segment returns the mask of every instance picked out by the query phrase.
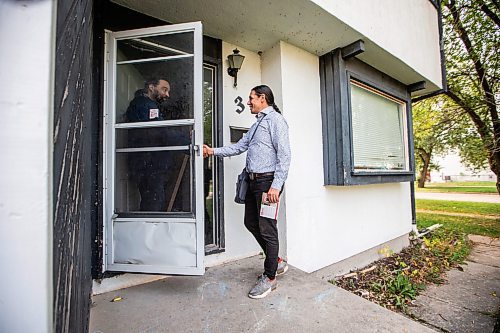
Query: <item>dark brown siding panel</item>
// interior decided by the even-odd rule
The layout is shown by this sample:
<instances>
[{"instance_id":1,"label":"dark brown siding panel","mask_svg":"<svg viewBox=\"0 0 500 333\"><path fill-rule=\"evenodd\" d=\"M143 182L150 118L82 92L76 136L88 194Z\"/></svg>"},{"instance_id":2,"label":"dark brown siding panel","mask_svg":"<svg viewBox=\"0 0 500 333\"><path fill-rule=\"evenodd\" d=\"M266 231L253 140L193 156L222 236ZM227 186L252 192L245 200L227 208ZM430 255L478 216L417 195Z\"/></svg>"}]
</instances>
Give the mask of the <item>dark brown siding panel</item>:
<instances>
[{"instance_id":1,"label":"dark brown siding panel","mask_svg":"<svg viewBox=\"0 0 500 333\"><path fill-rule=\"evenodd\" d=\"M92 215L96 210L92 208L95 197L95 167L92 162L92 147L93 141L92 134L95 129L96 117L92 117L92 27L93 21L92 10L93 0L58 1L57 9L55 82L54 143L54 180L53 184L54 206L53 255L54 319L54 332L88 332L88 326L92 280L90 275L91 267L91 231Z\"/></svg>"}]
</instances>

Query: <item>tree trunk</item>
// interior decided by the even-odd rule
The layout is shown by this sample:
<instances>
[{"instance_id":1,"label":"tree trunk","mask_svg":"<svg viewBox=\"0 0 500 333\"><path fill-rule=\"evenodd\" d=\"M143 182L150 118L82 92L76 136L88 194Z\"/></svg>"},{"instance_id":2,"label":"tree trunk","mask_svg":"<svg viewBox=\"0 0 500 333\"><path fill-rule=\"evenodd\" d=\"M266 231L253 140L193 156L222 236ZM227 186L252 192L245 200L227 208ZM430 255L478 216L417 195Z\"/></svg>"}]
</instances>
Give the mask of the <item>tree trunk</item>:
<instances>
[{"instance_id":1,"label":"tree trunk","mask_svg":"<svg viewBox=\"0 0 500 333\"><path fill-rule=\"evenodd\" d=\"M497 173L497 180L496 184L497 192L500 196L500 177Z\"/></svg>"},{"instance_id":2,"label":"tree trunk","mask_svg":"<svg viewBox=\"0 0 500 333\"><path fill-rule=\"evenodd\" d=\"M496 176L497 177L496 182L496 188L499 195L500 195L500 152L495 152L491 153L488 159L489 161L490 168Z\"/></svg>"},{"instance_id":3,"label":"tree trunk","mask_svg":"<svg viewBox=\"0 0 500 333\"><path fill-rule=\"evenodd\" d=\"M421 149L420 148L419 155L423 163L422 167L420 171L420 175L418 181L418 188L424 188L425 186L426 177L429 167L431 159L431 153L427 153Z\"/></svg>"}]
</instances>

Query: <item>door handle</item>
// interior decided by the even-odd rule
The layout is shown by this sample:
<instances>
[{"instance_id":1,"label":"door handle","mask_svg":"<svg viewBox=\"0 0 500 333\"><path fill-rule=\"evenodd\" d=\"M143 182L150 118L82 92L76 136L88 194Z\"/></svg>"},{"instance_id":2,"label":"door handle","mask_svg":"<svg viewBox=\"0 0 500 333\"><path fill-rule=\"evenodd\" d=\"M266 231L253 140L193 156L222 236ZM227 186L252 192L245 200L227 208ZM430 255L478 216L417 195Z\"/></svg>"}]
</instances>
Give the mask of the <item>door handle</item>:
<instances>
[{"instance_id":1,"label":"door handle","mask_svg":"<svg viewBox=\"0 0 500 333\"><path fill-rule=\"evenodd\" d=\"M193 149L196 153L197 156L200 156L200 149L199 145L193 145Z\"/></svg>"}]
</instances>

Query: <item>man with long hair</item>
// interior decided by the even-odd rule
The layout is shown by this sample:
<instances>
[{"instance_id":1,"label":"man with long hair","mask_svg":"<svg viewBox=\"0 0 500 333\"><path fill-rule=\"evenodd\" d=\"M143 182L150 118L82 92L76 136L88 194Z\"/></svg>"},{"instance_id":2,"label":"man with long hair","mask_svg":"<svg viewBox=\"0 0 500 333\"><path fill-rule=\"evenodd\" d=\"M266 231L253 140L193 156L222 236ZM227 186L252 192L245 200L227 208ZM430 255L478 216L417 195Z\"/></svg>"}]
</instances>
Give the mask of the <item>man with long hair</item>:
<instances>
[{"instance_id":1,"label":"man with long hair","mask_svg":"<svg viewBox=\"0 0 500 333\"><path fill-rule=\"evenodd\" d=\"M253 235L263 250L266 257L264 263L264 273L260 275L256 284L248 294L250 298L260 299L266 296L277 287L276 276L286 272L287 264L278 257L279 247L277 220L260 216L260 211L263 193L267 193L267 200L271 203L277 203L285 181L287 177L290 163L290 149L288 131L288 126L279 109L274 102L274 96L271 89L264 84L253 88L249 96L248 105L252 114L255 114L257 119L246 135L235 144L219 148L214 148L204 145L203 149L204 157L212 155L224 157L238 155L247 151L246 162L246 170L249 174L249 185L245 201L245 214L244 223L246 227Z\"/></svg>"}]
</instances>

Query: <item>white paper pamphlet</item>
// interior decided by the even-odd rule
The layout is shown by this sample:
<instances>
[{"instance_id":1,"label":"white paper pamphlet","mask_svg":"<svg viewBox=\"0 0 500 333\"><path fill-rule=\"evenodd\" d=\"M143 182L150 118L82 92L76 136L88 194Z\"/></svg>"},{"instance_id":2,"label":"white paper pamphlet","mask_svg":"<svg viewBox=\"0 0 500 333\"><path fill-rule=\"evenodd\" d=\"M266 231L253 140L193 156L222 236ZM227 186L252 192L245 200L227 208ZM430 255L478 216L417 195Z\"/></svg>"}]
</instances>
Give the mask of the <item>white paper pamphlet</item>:
<instances>
[{"instance_id":1,"label":"white paper pamphlet","mask_svg":"<svg viewBox=\"0 0 500 333\"><path fill-rule=\"evenodd\" d=\"M260 212L260 216L273 219L277 219L278 214L279 210L279 200L278 203L272 203L268 202L267 197L267 193L263 191L262 196L262 200Z\"/></svg>"}]
</instances>

